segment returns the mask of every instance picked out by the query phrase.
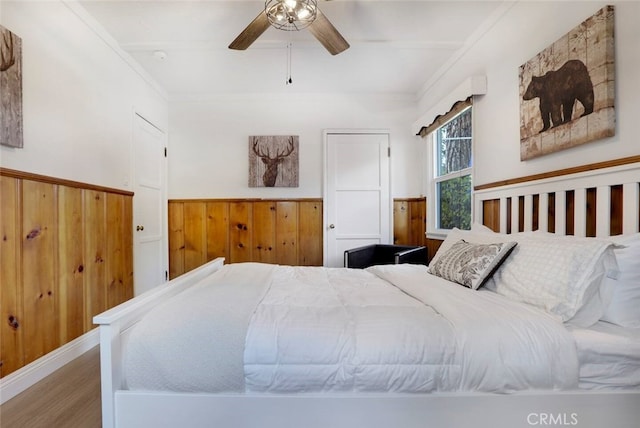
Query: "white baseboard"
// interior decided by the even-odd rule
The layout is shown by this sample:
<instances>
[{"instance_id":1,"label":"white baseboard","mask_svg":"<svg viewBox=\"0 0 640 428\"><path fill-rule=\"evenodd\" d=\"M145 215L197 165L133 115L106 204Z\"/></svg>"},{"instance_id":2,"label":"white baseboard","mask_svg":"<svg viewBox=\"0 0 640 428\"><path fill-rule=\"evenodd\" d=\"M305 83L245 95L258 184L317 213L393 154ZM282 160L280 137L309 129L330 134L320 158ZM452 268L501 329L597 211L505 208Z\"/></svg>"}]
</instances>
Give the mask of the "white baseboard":
<instances>
[{"instance_id":1,"label":"white baseboard","mask_svg":"<svg viewBox=\"0 0 640 428\"><path fill-rule=\"evenodd\" d=\"M94 329L57 349L47 354L27 365L0 379L0 404L4 403L38 382L58 369L87 352L99 344L99 328Z\"/></svg>"}]
</instances>

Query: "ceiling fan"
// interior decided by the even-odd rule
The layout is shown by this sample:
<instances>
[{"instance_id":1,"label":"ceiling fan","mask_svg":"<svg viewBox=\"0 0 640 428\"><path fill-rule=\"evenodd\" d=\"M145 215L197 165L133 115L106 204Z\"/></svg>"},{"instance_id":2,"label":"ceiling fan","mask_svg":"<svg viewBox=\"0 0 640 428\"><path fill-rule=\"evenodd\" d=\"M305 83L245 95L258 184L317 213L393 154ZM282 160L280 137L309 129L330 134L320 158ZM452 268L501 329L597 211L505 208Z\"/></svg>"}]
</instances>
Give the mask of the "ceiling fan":
<instances>
[{"instance_id":1,"label":"ceiling fan","mask_svg":"<svg viewBox=\"0 0 640 428\"><path fill-rule=\"evenodd\" d=\"M245 50L270 26L287 31L298 31L307 27L311 33L333 56L349 48L349 44L326 17L317 6L317 0L266 0L264 9L236 38L229 46L230 49Z\"/></svg>"}]
</instances>

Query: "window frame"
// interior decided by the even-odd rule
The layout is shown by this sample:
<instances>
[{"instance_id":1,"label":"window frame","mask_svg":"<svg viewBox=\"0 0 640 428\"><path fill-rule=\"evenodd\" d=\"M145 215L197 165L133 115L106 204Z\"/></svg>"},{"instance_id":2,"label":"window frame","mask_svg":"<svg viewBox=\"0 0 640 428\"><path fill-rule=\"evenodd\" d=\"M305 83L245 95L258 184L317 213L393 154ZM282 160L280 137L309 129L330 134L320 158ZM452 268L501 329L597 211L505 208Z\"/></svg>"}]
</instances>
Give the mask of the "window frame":
<instances>
[{"instance_id":1,"label":"window frame","mask_svg":"<svg viewBox=\"0 0 640 428\"><path fill-rule=\"evenodd\" d=\"M426 141L426 156L425 163L427 167L426 181L425 184L427 199L427 238L432 239L445 239L451 229L444 229L439 227L440 200L438 186L440 183L467 176L471 177L470 223L473 223L474 215L473 190L474 162L474 122L473 105L470 104L452 114L446 121L440 121L439 126L429 129L429 133L422 136ZM438 175L438 147L436 139L436 131L457 117L468 109L471 109L471 166L460 170L442 175Z\"/></svg>"}]
</instances>

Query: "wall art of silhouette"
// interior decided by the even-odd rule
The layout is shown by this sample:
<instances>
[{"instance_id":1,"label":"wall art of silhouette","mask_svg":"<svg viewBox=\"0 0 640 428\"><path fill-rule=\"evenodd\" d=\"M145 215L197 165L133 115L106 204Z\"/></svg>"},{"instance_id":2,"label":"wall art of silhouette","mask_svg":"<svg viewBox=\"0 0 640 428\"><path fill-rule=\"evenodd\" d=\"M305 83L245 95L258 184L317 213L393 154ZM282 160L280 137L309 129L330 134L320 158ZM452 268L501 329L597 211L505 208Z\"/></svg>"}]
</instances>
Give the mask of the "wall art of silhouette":
<instances>
[{"instance_id":1,"label":"wall art of silhouette","mask_svg":"<svg viewBox=\"0 0 640 428\"><path fill-rule=\"evenodd\" d=\"M614 6L606 6L562 37L519 68L520 94L520 146L521 160L527 160L614 135L615 131Z\"/></svg>"},{"instance_id":2,"label":"wall art of silhouette","mask_svg":"<svg viewBox=\"0 0 640 428\"><path fill-rule=\"evenodd\" d=\"M298 187L299 165L299 160L298 156L299 148L299 136L249 136L249 187Z\"/></svg>"}]
</instances>

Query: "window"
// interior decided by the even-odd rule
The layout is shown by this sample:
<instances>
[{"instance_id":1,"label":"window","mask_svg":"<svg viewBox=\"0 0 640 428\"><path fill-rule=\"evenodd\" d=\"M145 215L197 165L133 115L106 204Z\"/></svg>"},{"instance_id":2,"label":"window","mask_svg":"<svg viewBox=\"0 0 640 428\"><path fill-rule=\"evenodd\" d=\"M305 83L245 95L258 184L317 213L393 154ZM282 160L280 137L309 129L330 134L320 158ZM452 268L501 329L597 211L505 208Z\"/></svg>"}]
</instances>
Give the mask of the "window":
<instances>
[{"instance_id":1,"label":"window","mask_svg":"<svg viewBox=\"0 0 640 428\"><path fill-rule=\"evenodd\" d=\"M436 162L434 169L435 198L436 206L436 229L451 229L455 227L462 229L470 229L471 223L471 201L472 179L471 171L472 163L472 135L471 107L469 107L435 130L434 135L434 158Z\"/></svg>"},{"instance_id":2,"label":"window","mask_svg":"<svg viewBox=\"0 0 640 428\"><path fill-rule=\"evenodd\" d=\"M428 157L430 164L428 178L428 200L433 202L428 204L429 212L428 227L430 234L436 237L445 233L455 227L462 229L470 229L472 216L472 165L473 158L472 147L472 109L470 100L456 104L453 110L440 118L430 126L420 135L427 136L430 148Z\"/></svg>"}]
</instances>

